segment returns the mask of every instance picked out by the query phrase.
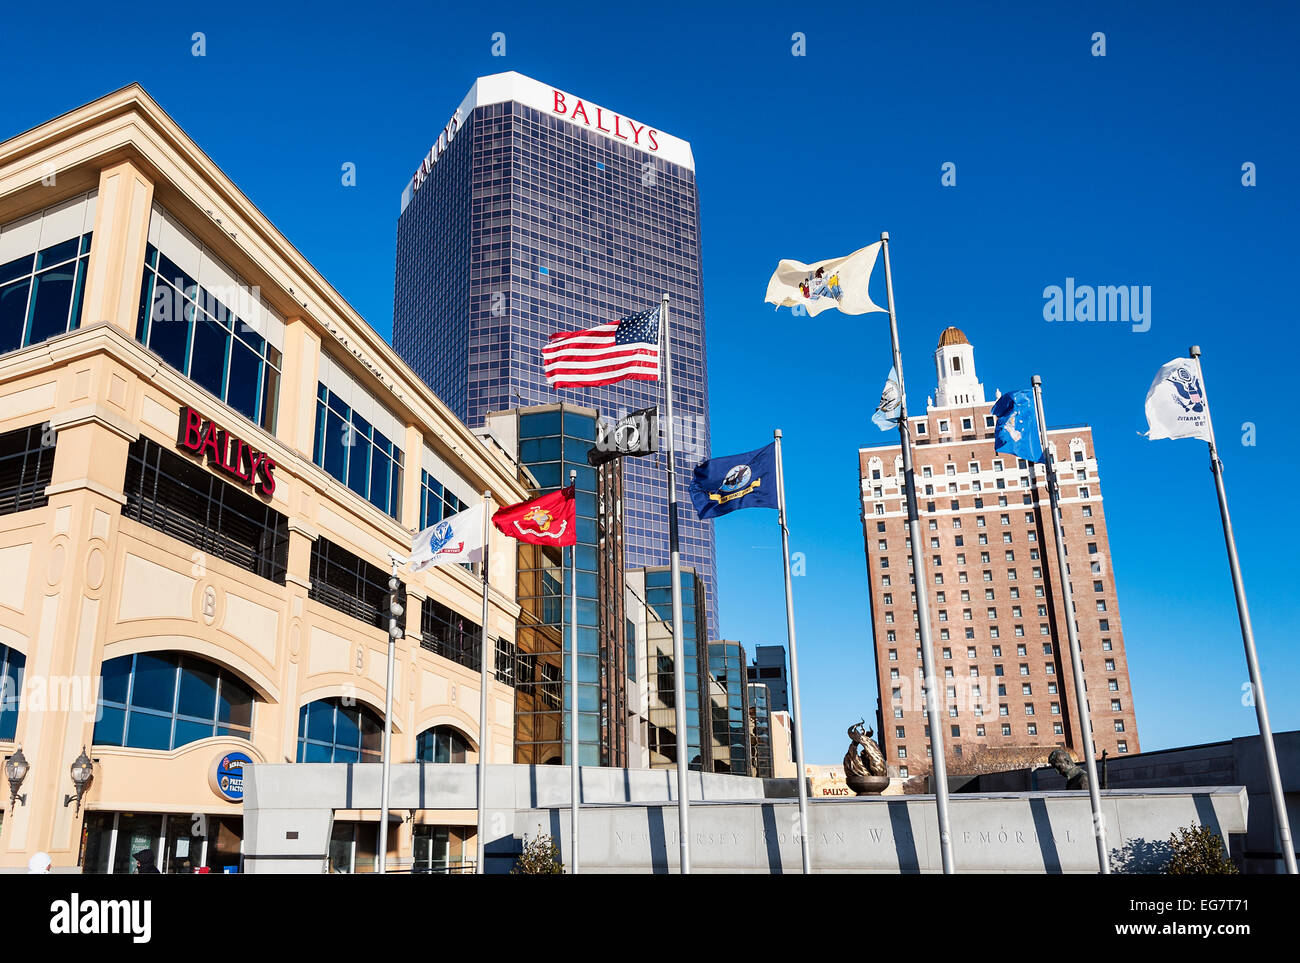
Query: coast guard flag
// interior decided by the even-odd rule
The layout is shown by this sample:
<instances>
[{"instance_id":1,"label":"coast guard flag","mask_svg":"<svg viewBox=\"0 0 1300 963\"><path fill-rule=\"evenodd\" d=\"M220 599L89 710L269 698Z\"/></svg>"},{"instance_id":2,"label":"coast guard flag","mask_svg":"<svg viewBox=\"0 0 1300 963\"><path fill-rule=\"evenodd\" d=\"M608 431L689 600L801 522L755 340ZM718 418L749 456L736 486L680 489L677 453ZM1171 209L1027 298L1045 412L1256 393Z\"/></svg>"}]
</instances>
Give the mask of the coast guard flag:
<instances>
[{"instance_id":1,"label":"coast guard flag","mask_svg":"<svg viewBox=\"0 0 1300 963\"><path fill-rule=\"evenodd\" d=\"M700 519L715 517L743 508L778 508L775 461L775 443L755 451L709 459L696 466L690 488L691 497Z\"/></svg>"},{"instance_id":2,"label":"coast guard flag","mask_svg":"<svg viewBox=\"0 0 1300 963\"><path fill-rule=\"evenodd\" d=\"M1044 461L1038 420L1032 391L1022 389L1003 394L992 407L991 414L997 419L995 429L995 451L1009 451L1028 462L1040 462Z\"/></svg>"},{"instance_id":3,"label":"coast guard flag","mask_svg":"<svg viewBox=\"0 0 1300 963\"><path fill-rule=\"evenodd\" d=\"M844 314L860 314L886 310L872 303L868 292L869 282L882 242L876 242L849 255L808 264L794 260L781 260L768 285L764 302L793 307L801 304L812 317L829 308L836 308Z\"/></svg>"},{"instance_id":4,"label":"coast guard flag","mask_svg":"<svg viewBox=\"0 0 1300 963\"><path fill-rule=\"evenodd\" d=\"M901 404L902 396L898 382L895 368L891 367L887 381L882 390L880 399L871 420L884 432L896 427L901 418Z\"/></svg>"},{"instance_id":5,"label":"coast guard flag","mask_svg":"<svg viewBox=\"0 0 1300 963\"><path fill-rule=\"evenodd\" d=\"M1190 437L1210 441L1211 436L1207 406L1202 387L1201 371L1197 359L1175 358L1160 369L1149 389L1144 406L1149 427L1148 440L1185 438Z\"/></svg>"},{"instance_id":6,"label":"coast guard flag","mask_svg":"<svg viewBox=\"0 0 1300 963\"><path fill-rule=\"evenodd\" d=\"M410 560L412 572L420 572L427 568L442 564L481 561L483 556L483 517L484 507L481 503L459 513L444 519L418 533L414 538Z\"/></svg>"}]
</instances>

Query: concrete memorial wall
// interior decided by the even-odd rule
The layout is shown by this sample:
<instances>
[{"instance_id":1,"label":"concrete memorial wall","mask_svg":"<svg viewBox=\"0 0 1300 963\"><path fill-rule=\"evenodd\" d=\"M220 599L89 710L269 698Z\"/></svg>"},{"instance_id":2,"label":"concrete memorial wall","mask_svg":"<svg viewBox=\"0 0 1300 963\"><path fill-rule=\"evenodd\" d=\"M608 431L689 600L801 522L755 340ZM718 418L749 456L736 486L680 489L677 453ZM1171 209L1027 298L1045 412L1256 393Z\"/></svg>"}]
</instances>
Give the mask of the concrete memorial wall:
<instances>
[{"instance_id":1,"label":"concrete memorial wall","mask_svg":"<svg viewBox=\"0 0 1300 963\"><path fill-rule=\"evenodd\" d=\"M379 765L254 764L245 775L245 864L248 872L323 872L334 810L373 812L379 805ZM959 871L1030 873L1095 872L1098 867L1087 792L973 793L951 797L954 858ZM801 863L794 781L692 772L689 785L692 870L697 872L798 873ZM678 850L676 772L590 768L582 769L581 864L582 872L637 873L676 871ZM817 872L937 873L941 867L933 796L818 798L809 805L812 864ZM1246 831L1247 797L1243 787L1110 790L1101 796L1109 843L1120 870L1155 871L1151 861L1176 827L1206 824L1225 838ZM508 873L526 835L551 834L569 862L569 771L564 767L489 765L487 777L487 872ZM477 768L472 764L393 765L389 807L400 815L409 810L474 810Z\"/></svg>"}]
</instances>

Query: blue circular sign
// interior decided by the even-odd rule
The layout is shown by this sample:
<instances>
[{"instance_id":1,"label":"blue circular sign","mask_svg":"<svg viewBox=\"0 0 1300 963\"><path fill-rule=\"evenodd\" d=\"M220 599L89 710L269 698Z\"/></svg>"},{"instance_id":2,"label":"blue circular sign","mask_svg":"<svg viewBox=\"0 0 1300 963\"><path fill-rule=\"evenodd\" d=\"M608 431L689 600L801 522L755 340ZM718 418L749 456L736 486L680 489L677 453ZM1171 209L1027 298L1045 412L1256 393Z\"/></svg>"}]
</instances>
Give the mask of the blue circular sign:
<instances>
[{"instance_id":1,"label":"blue circular sign","mask_svg":"<svg viewBox=\"0 0 1300 963\"><path fill-rule=\"evenodd\" d=\"M213 790L221 797L230 802L242 802L244 793L244 767L252 763L251 757L241 752L228 752L215 761L210 780Z\"/></svg>"}]
</instances>

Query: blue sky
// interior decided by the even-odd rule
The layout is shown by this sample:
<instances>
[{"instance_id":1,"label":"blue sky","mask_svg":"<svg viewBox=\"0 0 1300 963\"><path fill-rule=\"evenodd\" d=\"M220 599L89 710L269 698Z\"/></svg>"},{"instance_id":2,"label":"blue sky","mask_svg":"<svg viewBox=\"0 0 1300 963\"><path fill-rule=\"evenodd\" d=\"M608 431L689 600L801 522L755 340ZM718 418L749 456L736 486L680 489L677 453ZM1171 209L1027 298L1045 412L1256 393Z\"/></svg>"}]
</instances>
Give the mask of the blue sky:
<instances>
[{"instance_id":1,"label":"blue sky","mask_svg":"<svg viewBox=\"0 0 1300 963\"><path fill-rule=\"evenodd\" d=\"M1287 5L1157 4L931 4L886 10L782 5L450 5L320 4L284 11L228 2L212 12L138 10L129 19L96 5L63 4L56 20L29 5L8 11L3 31L9 82L0 95L0 136L7 137L134 80L144 86L378 331L390 332L395 225L401 188L476 76L514 68L691 141L701 193L714 453L752 450L783 428L793 546L808 563L795 585L808 761L837 762L845 750L844 728L877 706L855 476L857 447L887 440L867 419L890 361L886 316L821 314L813 327L762 304L766 280L780 257L814 260L846 253L890 232L905 369L914 411L934 389L932 350L943 326L960 325L975 346L977 369L990 395L1043 375L1048 422L1093 425L1142 746L1150 750L1255 733L1255 714L1240 698L1247 677L1205 446L1195 441L1145 442L1142 397L1158 365L1200 343L1275 730L1300 729L1295 481L1300 461L1293 438L1296 312L1291 281L1297 254L1296 12ZM722 633L750 645L785 641L776 514L740 512L717 522ZM1084 283L1150 285L1152 326L1045 323L1042 289L1070 277ZM356 164L357 186L341 186L342 164ZM492 33L505 33L506 57L491 56ZM193 32L205 33L206 57L191 56ZM941 186L941 164L956 165L956 186ZM1245 162L1256 164L1258 186L1241 185ZM1106 56L1092 57L1093 33L1105 33ZM792 56L793 33L806 35L806 56ZM1240 444L1245 422L1255 424L1256 445ZM883 304L883 274L878 270L872 295Z\"/></svg>"}]
</instances>

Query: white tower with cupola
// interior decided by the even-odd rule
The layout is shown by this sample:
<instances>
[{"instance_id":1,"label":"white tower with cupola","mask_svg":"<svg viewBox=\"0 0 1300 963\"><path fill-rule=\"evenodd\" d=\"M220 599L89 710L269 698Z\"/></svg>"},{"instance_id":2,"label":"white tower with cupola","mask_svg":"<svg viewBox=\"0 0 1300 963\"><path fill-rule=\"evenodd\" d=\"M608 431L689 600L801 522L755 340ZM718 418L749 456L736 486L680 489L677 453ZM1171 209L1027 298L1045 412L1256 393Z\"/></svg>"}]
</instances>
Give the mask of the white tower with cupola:
<instances>
[{"instance_id":1,"label":"white tower with cupola","mask_svg":"<svg viewBox=\"0 0 1300 963\"><path fill-rule=\"evenodd\" d=\"M973 348L962 331L955 327L948 327L942 332L934 355L936 368L937 386L935 401L935 408L981 405L985 403L984 386L977 380L973 356Z\"/></svg>"}]
</instances>

